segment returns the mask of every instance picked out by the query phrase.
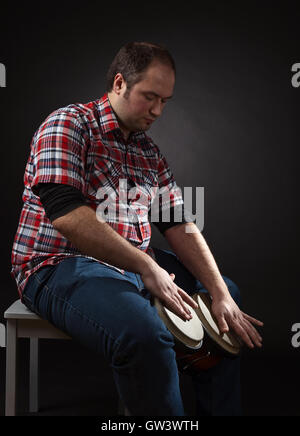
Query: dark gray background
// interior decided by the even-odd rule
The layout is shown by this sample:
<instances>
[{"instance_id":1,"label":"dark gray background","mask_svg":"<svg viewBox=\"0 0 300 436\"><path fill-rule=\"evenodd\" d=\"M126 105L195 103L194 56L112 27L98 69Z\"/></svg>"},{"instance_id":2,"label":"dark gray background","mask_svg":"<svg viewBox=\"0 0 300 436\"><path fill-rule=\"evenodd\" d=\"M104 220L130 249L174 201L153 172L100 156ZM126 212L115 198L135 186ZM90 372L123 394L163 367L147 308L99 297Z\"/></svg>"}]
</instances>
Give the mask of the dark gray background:
<instances>
[{"instance_id":1,"label":"dark gray background","mask_svg":"<svg viewBox=\"0 0 300 436\"><path fill-rule=\"evenodd\" d=\"M27 3L2 10L0 62L7 67L7 88L0 88L1 118L2 203L1 212L1 287L0 310L2 323L4 309L17 298L16 286L10 275L10 253L22 205L23 177L32 135L50 112L69 103L95 101L105 92L105 77L107 69L118 49L128 41L145 40L165 44L174 56L177 66L177 80L173 100L168 103L162 116L149 132L167 158L179 186L205 187L205 221L203 233L223 274L228 276L238 284L242 293L244 310L265 322L263 330L264 348L253 352L244 351L242 373L244 412L249 415L300 415L299 382L297 371L300 360L300 350L291 347L291 325L300 321L298 273L299 220L297 186L300 90L291 86L291 66L300 60L298 27L300 15L296 10L294 2L280 2L282 6L269 2L247 4L221 2L208 6L206 2L153 2L147 3L113 2L110 6L103 2L86 1L79 6L68 1L47 5ZM61 344L45 341L42 350L44 388L41 401L44 414L114 414L117 397L109 369L104 363L73 343ZM193 397L189 380L183 379L183 390L189 412L193 413ZM0 349L1 391L1 412L3 414L5 349ZM152 245L168 248L166 242L154 227ZM24 339L21 351L26 358L27 346ZM99 372L99 365L107 381L105 386ZM77 391L70 375L76 376ZM25 374L26 364L19 370ZM22 389L25 413L25 393ZM70 372L70 355L73 362Z\"/></svg>"}]
</instances>

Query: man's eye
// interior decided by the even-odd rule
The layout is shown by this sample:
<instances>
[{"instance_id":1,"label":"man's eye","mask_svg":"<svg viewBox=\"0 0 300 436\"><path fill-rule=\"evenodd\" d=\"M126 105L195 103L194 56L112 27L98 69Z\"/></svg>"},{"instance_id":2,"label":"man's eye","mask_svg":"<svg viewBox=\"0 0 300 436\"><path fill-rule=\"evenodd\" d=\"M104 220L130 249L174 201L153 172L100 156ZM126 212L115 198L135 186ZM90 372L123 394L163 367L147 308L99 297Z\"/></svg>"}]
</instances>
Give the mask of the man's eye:
<instances>
[{"instance_id":1,"label":"man's eye","mask_svg":"<svg viewBox=\"0 0 300 436\"><path fill-rule=\"evenodd\" d=\"M152 101L153 99L153 97L145 96L145 97L148 101Z\"/></svg>"}]
</instances>

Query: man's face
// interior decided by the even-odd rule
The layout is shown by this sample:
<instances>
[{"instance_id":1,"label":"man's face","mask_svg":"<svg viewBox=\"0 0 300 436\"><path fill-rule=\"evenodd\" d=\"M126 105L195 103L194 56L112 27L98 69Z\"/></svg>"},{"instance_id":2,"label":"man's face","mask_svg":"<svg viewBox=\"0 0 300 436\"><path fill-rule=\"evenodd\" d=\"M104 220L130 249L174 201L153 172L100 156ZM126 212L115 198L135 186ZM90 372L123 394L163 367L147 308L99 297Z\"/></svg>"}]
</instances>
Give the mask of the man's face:
<instances>
[{"instance_id":1,"label":"man's face","mask_svg":"<svg viewBox=\"0 0 300 436\"><path fill-rule=\"evenodd\" d=\"M117 99L116 111L119 119L119 123L126 136L131 132L141 131L145 131L149 129L154 121L160 116L168 99L172 97L175 81L175 75L171 67L155 62L153 62L146 71L142 80L134 85L129 92L129 96L125 81L123 81L122 89Z\"/></svg>"}]
</instances>

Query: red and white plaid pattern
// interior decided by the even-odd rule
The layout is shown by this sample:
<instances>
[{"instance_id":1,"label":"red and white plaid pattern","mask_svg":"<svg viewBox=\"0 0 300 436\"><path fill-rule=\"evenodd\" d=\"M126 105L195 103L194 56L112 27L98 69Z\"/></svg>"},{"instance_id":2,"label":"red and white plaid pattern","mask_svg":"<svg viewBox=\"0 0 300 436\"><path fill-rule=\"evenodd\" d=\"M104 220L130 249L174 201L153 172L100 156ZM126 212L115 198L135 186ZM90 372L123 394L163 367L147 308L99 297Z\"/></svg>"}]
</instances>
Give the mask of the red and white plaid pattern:
<instances>
[{"instance_id":1,"label":"red and white plaid pattern","mask_svg":"<svg viewBox=\"0 0 300 436\"><path fill-rule=\"evenodd\" d=\"M148 212L153 202L155 190L165 187L169 190L171 201L168 207L184 204L180 191L165 158L149 136L142 132L131 134L129 142L125 141L106 93L101 99L85 104L73 104L57 110L50 114L35 133L32 140L30 153L25 170L24 179L23 205L12 249L12 266L11 275L15 278L20 297L30 275L43 266L56 264L63 259L70 256L82 256L96 260L83 254L55 229L46 215L39 198L34 191L35 184L51 182L70 185L80 190L86 198L88 205L96 211L101 203L99 188L106 189L116 193L116 203L118 208L118 188L120 179L131 180L143 194L143 202L146 194ZM138 196L127 201L136 215L137 220L124 219L120 222L115 216L106 218L107 223L128 241L154 258L154 254L149 244L151 237L151 226L149 220L141 216ZM123 273L121 269L108 265ZM164 209L163 201L159 207ZM142 203L141 210L146 206Z\"/></svg>"}]
</instances>

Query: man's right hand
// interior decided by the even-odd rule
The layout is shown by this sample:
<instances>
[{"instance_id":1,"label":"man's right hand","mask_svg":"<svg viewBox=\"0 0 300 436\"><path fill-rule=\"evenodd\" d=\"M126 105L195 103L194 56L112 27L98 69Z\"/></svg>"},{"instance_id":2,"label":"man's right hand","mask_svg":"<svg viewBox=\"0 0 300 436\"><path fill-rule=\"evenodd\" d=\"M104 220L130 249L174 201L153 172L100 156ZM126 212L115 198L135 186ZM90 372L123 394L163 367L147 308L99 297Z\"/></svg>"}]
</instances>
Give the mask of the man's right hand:
<instances>
[{"instance_id":1,"label":"man's right hand","mask_svg":"<svg viewBox=\"0 0 300 436\"><path fill-rule=\"evenodd\" d=\"M157 297L162 303L168 309L185 321L192 318L190 311L185 302L193 308L197 308L198 304L183 290L174 283L175 276L172 272L171 275L157 264L152 264L151 268L140 274L146 289L153 295Z\"/></svg>"}]
</instances>

